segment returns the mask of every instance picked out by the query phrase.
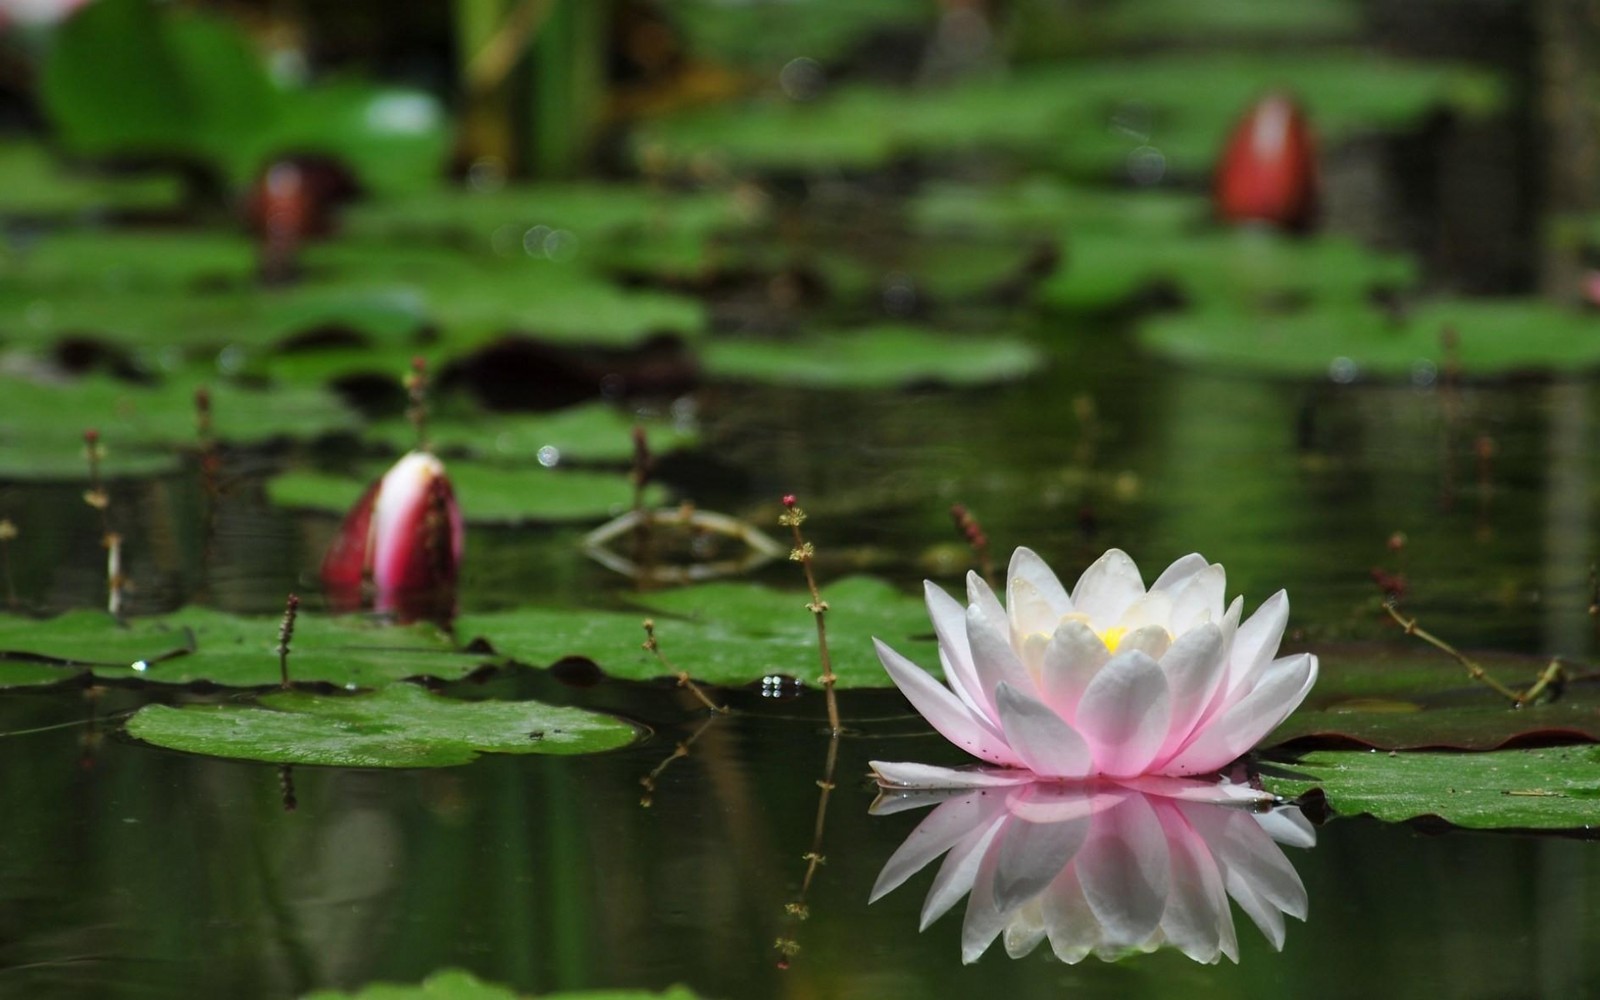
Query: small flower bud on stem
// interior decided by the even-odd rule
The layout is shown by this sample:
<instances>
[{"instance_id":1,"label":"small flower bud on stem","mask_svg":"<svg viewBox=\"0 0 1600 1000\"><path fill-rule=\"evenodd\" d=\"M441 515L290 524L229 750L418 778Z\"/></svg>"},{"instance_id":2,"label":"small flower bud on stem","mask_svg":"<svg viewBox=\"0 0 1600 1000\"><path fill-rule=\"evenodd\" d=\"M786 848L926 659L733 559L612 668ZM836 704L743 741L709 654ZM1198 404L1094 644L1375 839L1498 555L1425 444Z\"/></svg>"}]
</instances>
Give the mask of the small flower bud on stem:
<instances>
[{"instance_id":1,"label":"small flower bud on stem","mask_svg":"<svg viewBox=\"0 0 1600 1000\"><path fill-rule=\"evenodd\" d=\"M280 686L288 690L291 686L288 668L288 660L300 601L297 595L291 593L287 598L285 610L279 629L279 639L277 648L280 666Z\"/></svg>"},{"instance_id":2,"label":"small flower bud on stem","mask_svg":"<svg viewBox=\"0 0 1600 1000\"><path fill-rule=\"evenodd\" d=\"M653 477L655 459L650 449L643 425L635 424L631 433L633 446L632 467L630 471L630 481L633 488L632 509L635 516L635 524L633 532L633 564L640 568L639 580L643 582L651 579L652 559L652 519L645 510L646 490Z\"/></svg>"},{"instance_id":3,"label":"small flower bud on stem","mask_svg":"<svg viewBox=\"0 0 1600 1000\"><path fill-rule=\"evenodd\" d=\"M976 556L980 574L991 587L995 586L994 568L990 553L988 539L976 517L961 503L951 505L950 512L956 527Z\"/></svg>"},{"instance_id":4,"label":"small flower bud on stem","mask_svg":"<svg viewBox=\"0 0 1600 1000\"><path fill-rule=\"evenodd\" d=\"M842 729L835 690L836 676L833 670L826 636L825 617L829 605L821 597L813 572L814 548L802 535L801 527L807 516L797 505L796 497L792 494L783 496L784 513L779 516L779 524L791 528L794 547L789 559L801 563L811 599L808 608L814 615L818 636L818 648L822 671L821 680L825 693L830 730L837 735Z\"/></svg>"}]
</instances>

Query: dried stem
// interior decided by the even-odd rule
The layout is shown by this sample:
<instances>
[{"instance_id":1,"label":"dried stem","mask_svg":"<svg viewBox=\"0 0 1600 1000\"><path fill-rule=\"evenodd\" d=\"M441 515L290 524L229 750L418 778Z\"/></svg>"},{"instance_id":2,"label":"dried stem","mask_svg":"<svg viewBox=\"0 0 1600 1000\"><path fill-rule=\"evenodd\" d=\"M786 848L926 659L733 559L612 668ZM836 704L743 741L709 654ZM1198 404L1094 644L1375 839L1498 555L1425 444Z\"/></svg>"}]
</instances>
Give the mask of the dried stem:
<instances>
[{"instance_id":1,"label":"dried stem","mask_svg":"<svg viewBox=\"0 0 1600 1000\"><path fill-rule=\"evenodd\" d=\"M980 573L986 582L993 588L995 584L994 568L989 547L989 541L978 520L964 505L958 503L951 506L950 512L956 527L976 556Z\"/></svg>"},{"instance_id":2,"label":"dried stem","mask_svg":"<svg viewBox=\"0 0 1600 1000\"><path fill-rule=\"evenodd\" d=\"M120 619L125 581L122 572L122 537L111 530L109 515L109 496L102 483L100 465L103 455L99 432L91 427L83 433L89 476L89 488L83 495L85 502L98 513L102 545L107 551L107 576L108 612Z\"/></svg>"},{"instance_id":3,"label":"dried stem","mask_svg":"<svg viewBox=\"0 0 1600 1000\"><path fill-rule=\"evenodd\" d=\"M827 642L825 620L828 604L821 597L813 571L814 549L812 544L804 539L800 527L806 518L805 512L798 507L795 496L786 494L783 499L784 512L779 519L779 524L791 528L794 547L790 553L789 560L799 562L802 566L811 598L808 608L814 615L818 636L818 646L822 672L820 680L824 687L830 731L836 735L842 730L835 688L836 679Z\"/></svg>"},{"instance_id":4,"label":"dried stem","mask_svg":"<svg viewBox=\"0 0 1600 1000\"><path fill-rule=\"evenodd\" d=\"M808 919L810 915L807 896L819 869L826 864L826 856L823 852L823 841L826 823L827 810L831 794L836 787L834 778L837 763L841 731L836 727L830 734L823 777L815 783L820 790L810 849L801 857L807 864L797 896L785 905L785 912L792 922L787 932L775 941L774 946L780 955L778 965L779 969L787 969L792 959L801 949L795 925Z\"/></svg>"},{"instance_id":5,"label":"dried stem","mask_svg":"<svg viewBox=\"0 0 1600 1000\"><path fill-rule=\"evenodd\" d=\"M291 650L292 639L300 602L298 596L292 593L287 597L285 611L280 626L277 650L280 664L280 686L285 689L291 688L288 666L288 660Z\"/></svg>"},{"instance_id":6,"label":"dried stem","mask_svg":"<svg viewBox=\"0 0 1600 1000\"><path fill-rule=\"evenodd\" d=\"M1552 685L1562 679L1563 672L1560 659L1553 660L1533 686L1523 692L1517 692L1507 687L1494 678L1480 665L1463 654L1449 643L1418 626L1415 618L1407 618L1400 614L1392 601L1386 601L1384 607L1387 613L1405 630L1406 634L1415 636L1450 656L1465 668L1472 678L1485 684L1519 708L1531 702Z\"/></svg>"},{"instance_id":7,"label":"dried stem","mask_svg":"<svg viewBox=\"0 0 1600 1000\"><path fill-rule=\"evenodd\" d=\"M427 451L430 446L427 423L428 419L428 379L426 361L422 356L412 358L411 369L404 378L404 384L408 397L407 419L413 426L415 433L415 449L421 451Z\"/></svg>"},{"instance_id":8,"label":"dried stem","mask_svg":"<svg viewBox=\"0 0 1600 1000\"><path fill-rule=\"evenodd\" d=\"M666 671L676 676L678 686L688 689L701 704L715 713L726 714L730 710L725 706L720 706L713 702L691 678L687 672L677 668L670 662L661 650L655 634L655 622L651 619L645 619L642 624L646 637L643 647L654 655Z\"/></svg>"},{"instance_id":9,"label":"dried stem","mask_svg":"<svg viewBox=\"0 0 1600 1000\"><path fill-rule=\"evenodd\" d=\"M278 772L280 792L282 807L285 812L293 812L297 810L298 804L292 765L280 765Z\"/></svg>"}]
</instances>

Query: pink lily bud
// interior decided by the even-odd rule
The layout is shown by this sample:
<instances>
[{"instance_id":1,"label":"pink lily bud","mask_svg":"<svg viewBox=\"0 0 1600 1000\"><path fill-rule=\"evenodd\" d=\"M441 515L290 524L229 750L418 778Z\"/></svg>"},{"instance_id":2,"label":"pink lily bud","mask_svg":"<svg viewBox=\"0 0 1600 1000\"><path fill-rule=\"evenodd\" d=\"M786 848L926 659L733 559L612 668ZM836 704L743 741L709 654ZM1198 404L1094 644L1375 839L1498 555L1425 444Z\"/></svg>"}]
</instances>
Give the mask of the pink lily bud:
<instances>
[{"instance_id":1,"label":"pink lily bud","mask_svg":"<svg viewBox=\"0 0 1600 1000\"><path fill-rule=\"evenodd\" d=\"M1289 96L1280 93L1266 95L1249 110L1231 134L1217 169L1215 184L1215 201L1218 218L1226 222L1262 221L1298 231L1311 227L1317 210L1318 186L1315 143L1303 111Z\"/></svg>"},{"instance_id":2,"label":"pink lily bud","mask_svg":"<svg viewBox=\"0 0 1600 1000\"><path fill-rule=\"evenodd\" d=\"M464 542L462 515L441 461L425 451L410 451L365 492L350 511L324 559L321 574L334 606L348 611L359 606L363 586L370 581L374 588L376 610L394 612L403 619L447 616L453 611L454 593Z\"/></svg>"}]
</instances>

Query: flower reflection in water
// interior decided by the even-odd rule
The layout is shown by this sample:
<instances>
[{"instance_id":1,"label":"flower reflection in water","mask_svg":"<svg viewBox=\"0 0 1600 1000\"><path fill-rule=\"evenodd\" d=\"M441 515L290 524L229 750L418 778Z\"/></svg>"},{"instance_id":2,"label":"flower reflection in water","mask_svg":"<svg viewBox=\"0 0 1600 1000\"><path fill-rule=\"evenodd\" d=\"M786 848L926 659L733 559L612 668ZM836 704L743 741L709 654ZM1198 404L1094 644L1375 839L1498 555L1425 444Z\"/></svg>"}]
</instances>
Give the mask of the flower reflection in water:
<instances>
[{"instance_id":1,"label":"flower reflection in water","mask_svg":"<svg viewBox=\"0 0 1600 1000\"><path fill-rule=\"evenodd\" d=\"M1091 954L1105 961L1171 946L1198 962L1239 961L1238 939L1229 903L1230 896L1279 951L1286 936L1284 915L1306 919L1307 898L1303 883L1279 846L1313 847L1316 835L1303 814L1293 806L1261 811L1262 795L1242 786L1215 785L1171 779L1142 779L1129 783L1074 784L1037 782L972 790L886 791L873 808L878 815L938 804L887 862L871 894L874 902L944 855L920 915L923 930L968 895L961 940L963 962L975 962L999 936L1011 958L1025 956L1046 939L1059 960L1075 964Z\"/></svg>"}]
</instances>

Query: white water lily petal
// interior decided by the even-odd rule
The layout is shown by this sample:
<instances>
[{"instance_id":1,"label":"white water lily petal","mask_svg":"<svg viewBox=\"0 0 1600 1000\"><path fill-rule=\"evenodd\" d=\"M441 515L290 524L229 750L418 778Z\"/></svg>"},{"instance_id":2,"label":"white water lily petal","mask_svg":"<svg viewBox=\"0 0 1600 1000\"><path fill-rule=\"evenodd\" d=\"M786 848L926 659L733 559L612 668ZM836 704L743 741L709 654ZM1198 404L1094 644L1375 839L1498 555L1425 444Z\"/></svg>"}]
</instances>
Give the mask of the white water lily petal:
<instances>
[{"instance_id":1,"label":"white water lily petal","mask_svg":"<svg viewBox=\"0 0 1600 1000\"><path fill-rule=\"evenodd\" d=\"M1225 952L1237 961L1237 940L1222 874L1206 841L1192 829L1182 814L1172 804L1157 802L1171 858L1169 902L1160 923L1165 941L1196 962L1214 965Z\"/></svg>"},{"instance_id":2,"label":"white water lily petal","mask_svg":"<svg viewBox=\"0 0 1600 1000\"><path fill-rule=\"evenodd\" d=\"M1007 744L1003 736L993 730L987 721L976 715L945 687L924 671L875 638L874 645L881 662L896 685L923 717L947 739L976 756L994 763L1008 766L1021 763L1020 759Z\"/></svg>"},{"instance_id":3,"label":"white water lily petal","mask_svg":"<svg viewBox=\"0 0 1600 1000\"><path fill-rule=\"evenodd\" d=\"M1071 599L1074 610L1087 615L1093 628L1102 632L1115 626L1129 607L1146 593L1137 566L1122 550L1113 549L1108 551L1085 571L1072 591Z\"/></svg>"},{"instance_id":4,"label":"white water lily petal","mask_svg":"<svg viewBox=\"0 0 1600 1000\"><path fill-rule=\"evenodd\" d=\"M1047 928L1044 922L1042 905L1037 899L1020 908L1005 927L1002 939L1008 957L1015 959L1024 957L1036 949L1046 936Z\"/></svg>"},{"instance_id":5,"label":"white water lily petal","mask_svg":"<svg viewBox=\"0 0 1600 1000\"><path fill-rule=\"evenodd\" d=\"M1173 641L1173 635L1161 624L1149 624L1134 629L1123 636L1115 649L1118 654L1138 651L1157 661L1162 661Z\"/></svg>"},{"instance_id":6,"label":"white water lily petal","mask_svg":"<svg viewBox=\"0 0 1600 1000\"><path fill-rule=\"evenodd\" d=\"M1043 700L1069 723L1076 717L1078 704L1089 684L1110 658L1110 654L1102 640L1083 621L1069 620L1058 625L1045 651L1040 690Z\"/></svg>"},{"instance_id":7,"label":"white water lily petal","mask_svg":"<svg viewBox=\"0 0 1600 1000\"><path fill-rule=\"evenodd\" d=\"M999 702L995 693L1001 684L1008 684L1031 695L1036 690L1033 678L1026 670L1008 635L1009 625L1002 619L999 625L975 604L967 609L967 636L973 652L976 674L985 691L990 692L998 718Z\"/></svg>"},{"instance_id":8,"label":"white water lily petal","mask_svg":"<svg viewBox=\"0 0 1600 1000\"><path fill-rule=\"evenodd\" d=\"M1036 780L1036 776L1017 768L951 768L908 762L891 762L871 761L869 765L880 785L891 788L911 790L944 790L998 788L1026 783Z\"/></svg>"},{"instance_id":9,"label":"white water lily petal","mask_svg":"<svg viewBox=\"0 0 1600 1000\"><path fill-rule=\"evenodd\" d=\"M997 861L992 892L994 905L1003 912L1011 912L1023 906L1044 890L1073 858L1086 841L1092 825L1091 817L1085 816L1080 819L1039 823L1018 819L1009 824L997 843Z\"/></svg>"},{"instance_id":10,"label":"white water lily petal","mask_svg":"<svg viewBox=\"0 0 1600 1000\"><path fill-rule=\"evenodd\" d=\"M1167 734L1171 712L1171 702L1167 680L1158 663L1140 651L1114 655L1086 689L1077 712L1078 730L1092 747L1101 773L1113 776L1128 776L1143 773L1160 749Z\"/></svg>"},{"instance_id":11,"label":"white water lily petal","mask_svg":"<svg viewBox=\"0 0 1600 1000\"><path fill-rule=\"evenodd\" d=\"M1216 623L1208 623L1181 635L1161 659L1161 667L1167 681L1171 698L1171 711L1168 729L1155 759L1158 765L1187 742L1210 705L1218 688L1226 679L1227 663L1223 656L1224 639L1221 628Z\"/></svg>"},{"instance_id":12,"label":"white water lily petal","mask_svg":"<svg viewBox=\"0 0 1600 1000\"><path fill-rule=\"evenodd\" d=\"M1288 620L1289 606L1286 592L1280 590L1265 601L1250 618L1240 624L1236 633L1233 647L1228 685L1230 702L1242 697L1241 690L1247 691L1275 656Z\"/></svg>"},{"instance_id":13,"label":"white water lily petal","mask_svg":"<svg viewBox=\"0 0 1600 1000\"><path fill-rule=\"evenodd\" d=\"M1303 700L1316 680L1317 660L1310 654L1300 654L1274 663L1252 691L1208 722L1205 728L1171 760L1166 771L1177 774L1202 774L1214 772L1243 754L1282 722Z\"/></svg>"},{"instance_id":14,"label":"white water lily petal","mask_svg":"<svg viewBox=\"0 0 1600 1000\"><path fill-rule=\"evenodd\" d=\"M1141 596L1126 608L1115 623L1115 627L1128 631L1141 630L1147 627L1159 628L1164 632L1169 631L1168 627L1173 615L1173 598L1167 592L1152 592Z\"/></svg>"},{"instance_id":15,"label":"white water lily petal","mask_svg":"<svg viewBox=\"0 0 1600 1000\"><path fill-rule=\"evenodd\" d=\"M966 632L966 610L960 603L930 581L924 581L925 601L938 641L942 665L951 687L958 697L974 711L987 716L993 721L993 707L977 676Z\"/></svg>"},{"instance_id":16,"label":"white water lily petal","mask_svg":"<svg viewBox=\"0 0 1600 1000\"><path fill-rule=\"evenodd\" d=\"M1004 735L1012 749L1029 769L1039 776L1057 778L1084 778L1094 770L1095 761L1084 738L1065 721L1041 702L1003 682L996 691L997 706Z\"/></svg>"},{"instance_id":17,"label":"white water lily petal","mask_svg":"<svg viewBox=\"0 0 1600 1000\"><path fill-rule=\"evenodd\" d=\"M1181 557L1168 566L1149 587L1150 591L1175 591L1194 574L1206 568L1208 564L1206 559L1198 553L1191 553Z\"/></svg>"},{"instance_id":18,"label":"white water lily petal","mask_svg":"<svg viewBox=\"0 0 1600 1000\"><path fill-rule=\"evenodd\" d=\"M1219 564L1211 564L1189 578L1174 596L1171 620L1173 632L1180 634L1204 623L1220 621L1225 609L1225 596L1226 578L1224 568Z\"/></svg>"},{"instance_id":19,"label":"white water lily petal","mask_svg":"<svg viewBox=\"0 0 1600 1000\"><path fill-rule=\"evenodd\" d=\"M1008 587L1013 580L1025 580L1054 608L1054 621L1073 610L1069 595L1057 576L1047 563L1032 550L1025 547L1018 547L1014 551L1008 567Z\"/></svg>"}]
</instances>

